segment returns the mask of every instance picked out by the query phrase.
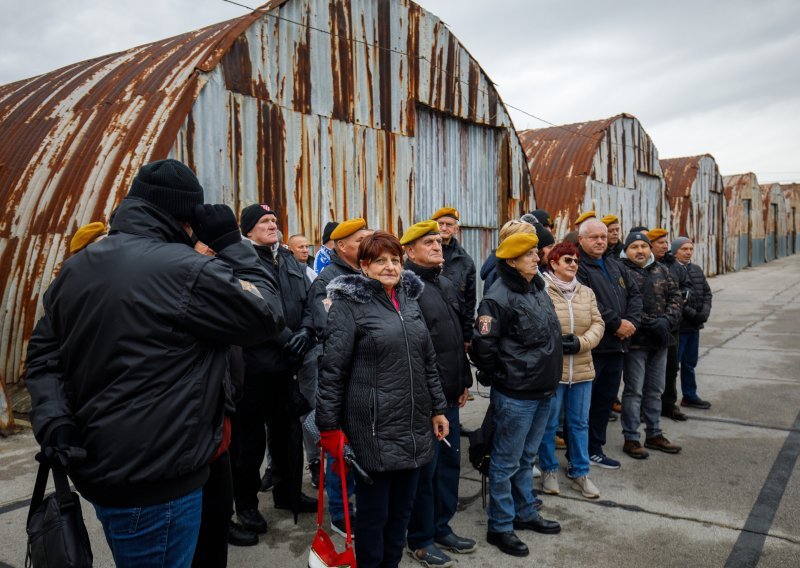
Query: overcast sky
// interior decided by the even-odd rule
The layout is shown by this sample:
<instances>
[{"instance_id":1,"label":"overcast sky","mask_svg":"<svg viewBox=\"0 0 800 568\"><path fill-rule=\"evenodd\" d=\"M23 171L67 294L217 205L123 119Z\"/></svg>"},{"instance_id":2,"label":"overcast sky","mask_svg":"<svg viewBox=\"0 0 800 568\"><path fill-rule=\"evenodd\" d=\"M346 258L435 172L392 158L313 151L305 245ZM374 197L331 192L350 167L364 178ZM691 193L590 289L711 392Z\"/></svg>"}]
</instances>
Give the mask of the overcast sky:
<instances>
[{"instance_id":1,"label":"overcast sky","mask_svg":"<svg viewBox=\"0 0 800 568\"><path fill-rule=\"evenodd\" d=\"M717 159L722 175L754 170L761 181L800 181L800 2L793 0L674 0L667 2L624 0L538 1L526 0L422 0L417 3L442 18L497 85L505 102L558 125L600 119L625 111L638 117L658 148L662 159L710 152ZM0 84L40 74L70 63L121 50L242 15L246 10L219 0L38 0L32 1L0 0ZM516 128L540 128L548 125L511 109ZM255 7L260 0L241 2Z\"/></svg>"}]
</instances>

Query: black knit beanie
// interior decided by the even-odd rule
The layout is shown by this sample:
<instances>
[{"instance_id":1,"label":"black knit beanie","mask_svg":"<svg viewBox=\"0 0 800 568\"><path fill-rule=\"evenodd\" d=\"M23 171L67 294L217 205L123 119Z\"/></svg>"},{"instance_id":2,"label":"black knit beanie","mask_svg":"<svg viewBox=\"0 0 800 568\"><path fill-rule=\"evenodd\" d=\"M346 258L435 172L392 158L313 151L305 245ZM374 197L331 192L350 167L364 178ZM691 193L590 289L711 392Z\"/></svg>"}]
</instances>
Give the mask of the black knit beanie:
<instances>
[{"instance_id":1,"label":"black knit beanie","mask_svg":"<svg viewBox=\"0 0 800 568\"><path fill-rule=\"evenodd\" d=\"M254 227L262 217L269 214L274 215L277 219L277 212L268 205L266 204L253 204L242 209L240 216L240 226L242 234L246 236Z\"/></svg>"},{"instance_id":2,"label":"black knit beanie","mask_svg":"<svg viewBox=\"0 0 800 568\"><path fill-rule=\"evenodd\" d=\"M321 243L324 244L328 242L331 238L333 231L338 227L339 223L335 221L331 221L326 224L322 234L322 239Z\"/></svg>"},{"instance_id":3,"label":"black knit beanie","mask_svg":"<svg viewBox=\"0 0 800 568\"><path fill-rule=\"evenodd\" d=\"M541 224L534 225L538 239L538 244L537 246L538 250L542 250L546 247L555 244L555 239L552 233L545 227Z\"/></svg>"},{"instance_id":4,"label":"black knit beanie","mask_svg":"<svg viewBox=\"0 0 800 568\"><path fill-rule=\"evenodd\" d=\"M644 233L640 232L630 232L627 237L624 244L623 250L627 250L630 245L637 241L644 241L649 245L651 244L649 239Z\"/></svg>"},{"instance_id":5,"label":"black knit beanie","mask_svg":"<svg viewBox=\"0 0 800 568\"><path fill-rule=\"evenodd\" d=\"M132 183L128 195L145 200L159 207L169 213L178 221L192 221L195 206L204 202L204 191L193 171L182 163L171 158L150 163L141 167Z\"/></svg>"}]
</instances>

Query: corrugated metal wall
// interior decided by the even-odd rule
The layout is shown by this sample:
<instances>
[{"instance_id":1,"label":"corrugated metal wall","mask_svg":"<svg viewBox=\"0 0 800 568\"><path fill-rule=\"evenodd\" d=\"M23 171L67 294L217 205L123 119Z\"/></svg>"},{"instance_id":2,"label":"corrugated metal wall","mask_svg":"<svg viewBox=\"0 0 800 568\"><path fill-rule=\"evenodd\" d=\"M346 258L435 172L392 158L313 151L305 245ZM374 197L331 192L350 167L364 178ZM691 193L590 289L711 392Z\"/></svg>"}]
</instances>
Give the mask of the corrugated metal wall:
<instances>
[{"instance_id":1,"label":"corrugated metal wall","mask_svg":"<svg viewBox=\"0 0 800 568\"><path fill-rule=\"evenodd\" d=\"M753 173L723 176L727 210L727 226L728 234L725 258L726 270L731 271L741 269L748 266L756 266L765 262L765 242L764 219L762 213L763 201L757 178Z\"/></svg>"},{"instance_id":2,"label":"corrugated metal wall","mask_svg":"<svg viewBox=\"0 0 800 568\"><path fill-rule=\"evenodd\" d=\"M727 236L724 185L714 158L708 155L661 160L671 207L673 236L683 235L691 237L694 241L694 251L693 262L702 267L708 277L725 272L725 241Z\"/></svg>"},{"instance_id":3,"label":"corrugated metal wall","mask_svg":"<svg viewBox=\"0 0 800 568\"><path fill-rule=\"evenodd\" d=\"M787 242L787 202L779 183L772 183L760 185L763 202L763 215L765 231L765 257L767 261L786 256Z\"/></svg>"},{"instance_id":4,"label":"corrugated metal wall","mask_svg":"<svg viewBox=\"0 0 800 568\"><path fill-rule=\"evenodd\" d=\"M556 225L555 233L559 239L572 229L572 223L581 211L594 210L600 217L611 212L619 216L623 231L639 224L669 228L669 207L657 149L637 119L630 115L622 114L605 120L524 132L520 133L527 156L532 178L536 188L537 202L551 214Z\"/></svg>"},{"instance_id":5,"label":"corrugated metal wall","mask_svg":"<svg viewBox=\"0 0 800 568\"><path fill-rule=\"evenodd\" d=\"M408 0L274 0L265 6L269 14L254 13L195 32L74 65L32 79L0 87L0 136L15 143L0 146L0 185L8 194L6 213L0 221L0 262L5 310L0 316L0 380L18 381L29 334L39 314L41 293L57 272L65 252L65 242L79 225L105 217L123 195L141 163L173 155L196 168L209 199L228 203L235 207L266 199L282 212L284 232L303 232L317 242L328 219L365 215L372 225L400 232L415 216L416 119L420 105L449 116L448 121L481 125L459 140L475 149L496 146L501 132L496 171L504 173L496 185L497 216L504 218L535 207L525 156L505 108L490 79L440 19ZM488 204L488 196L477 192L470 196ZM462 187L451 197L465 202ZM476 252L486 247L475 237Z\"/></svg>"},{"instance_id":6,"label":"corrugated metal wall","mask_svg":"<svg viewBox=\"0 0 800 568\"><path fill-rule=\"evenodd\" d=\"M800 252L800 183L791 183L787 184L780 184L786 198L787 206L787 254L795 254Z\"/></svg>"}]
</instances>

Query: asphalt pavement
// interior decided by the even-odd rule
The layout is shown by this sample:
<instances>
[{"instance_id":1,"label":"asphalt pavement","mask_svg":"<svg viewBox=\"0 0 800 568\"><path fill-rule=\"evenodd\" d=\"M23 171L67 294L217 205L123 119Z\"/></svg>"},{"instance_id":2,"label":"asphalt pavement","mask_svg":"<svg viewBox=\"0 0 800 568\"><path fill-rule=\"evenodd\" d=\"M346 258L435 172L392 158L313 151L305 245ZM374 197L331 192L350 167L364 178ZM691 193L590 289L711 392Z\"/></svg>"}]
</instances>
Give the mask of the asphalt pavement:
<instances>
[{"instance_id":1,"label":"asphalt pavement","mask_svg":"<svg viewBox=\"0 0 800 568\"><path fill-rule=\"evenodd\" d=\"M479 475L468 463L464 446L459 511L452 524L456 532L480 541L476 553L457 557L459 566L527 567L531 566L582 567L800 567L800 475L796 464L800 448L800 350L796 347L800 322L800 255L709 280L715 297L711 317L702 334L698 376L699 394L713 404L710 410L687 409L688 422L662 422L666 437L684 448L679 455L652 452L648 460L636 461L623 454L620 422L610 423L606 453L623 463L618 472L592 468L590 475L602 493L600 501L588 501L572 489L561 471L561 496L544 496L543 516L561 522L562 534L554 536L518 532L531 549L531 557L519 559L507 556L485 542L487 522L482 508ZM0 568L24 566L27 504L35 477L35 442L29 430L0 441ZM270 494L262 492L260 509L271 526L256 547L229 549L229 566L306 567L309 547L316 528L316 515L303 515L296 526L289 512L274 509ZM84 514L91 537L97 567L114 565L92 507L84 502ZM475 398L463 411L462 422L468 429L478 426L488 403L486 389L474 390ZM419 566L408 556L400 566ZM305 492L314 495L306 474ZM563 468L566 458L558 453Z\"/></svg>"}]
</instances>

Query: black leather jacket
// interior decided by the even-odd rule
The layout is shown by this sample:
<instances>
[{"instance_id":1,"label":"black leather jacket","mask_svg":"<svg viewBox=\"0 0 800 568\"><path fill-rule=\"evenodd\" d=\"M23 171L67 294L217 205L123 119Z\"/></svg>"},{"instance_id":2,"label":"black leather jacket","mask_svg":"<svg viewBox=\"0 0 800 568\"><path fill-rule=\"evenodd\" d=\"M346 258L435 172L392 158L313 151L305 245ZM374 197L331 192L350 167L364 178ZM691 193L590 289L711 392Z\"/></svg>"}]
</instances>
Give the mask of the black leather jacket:
<instances>
[{"instance_id":1,"label":"black leather jacket","mask_svg":"<svg viewBox=\"0 0 800 568\"><path fill-rule=\"evenodd\" d=\"M472 336L472 323L474 319L477 300L476 283L476 268L473 260L453 236L450 243L443 246L445 261L442 271L442 275L448 278L454 285L461 309L462 321L466 322L463 328L463 337L465 342L470 341Z\"/></svg>"}]
</instances>

